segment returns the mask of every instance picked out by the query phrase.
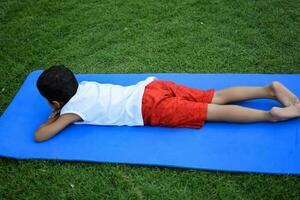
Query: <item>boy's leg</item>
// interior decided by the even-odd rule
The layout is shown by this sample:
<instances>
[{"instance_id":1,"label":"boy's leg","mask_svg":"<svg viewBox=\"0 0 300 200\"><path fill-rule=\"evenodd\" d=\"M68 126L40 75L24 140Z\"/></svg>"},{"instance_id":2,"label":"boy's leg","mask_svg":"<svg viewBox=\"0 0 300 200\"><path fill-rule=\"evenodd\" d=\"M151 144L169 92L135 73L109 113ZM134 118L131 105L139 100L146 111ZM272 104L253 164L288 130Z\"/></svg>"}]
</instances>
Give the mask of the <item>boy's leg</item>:
<instances>
[{"instance_id":1,"label":"boy's leg","mask_svg":"<svg viewBox=\"0 0 300 200\"><path fill-rule=\"evenodd\" d=\"M249 122L270 121L271 121L270 118L271 120L270 112L248 108L235 105L226 105L208 104L207 118L207 121L213 121L234 122L240 122L245 123Z\"/></svg>"},{"instance_id":2,"label":"boy's leg","mask_svg":"<svg viewBox=\"0 0 300 200\"><path fill-rule=\"evenodd\" d=\"M296 103L295 105L291 105L287 107L283 108L274 107L269 111L265 111L234 105L226 105L208 104L208 107L206 119L208 121L216 121L233 122L248 123L253 122L268 121L273 122L282 121L298 117L300 117L300 103Z\"/></svg>"},{"instance_id":3,"label":"boy's leg","mask_svg":"<svg viewBox=\"0 0 300 200\"><path fill-rule=\"evenodd\" d=\"M231 102L247 100L251 99L266 98L275 99L281 102L284 106L288 106L296 103L298 100L297 96L290 91L283 85L280 83L276 81L273 82L273 83L267 86L263 87L233 87L222 90L216 91L215 92L214 96L211 103L216 104L226 104Z\"/></svg>"}]
</instances>

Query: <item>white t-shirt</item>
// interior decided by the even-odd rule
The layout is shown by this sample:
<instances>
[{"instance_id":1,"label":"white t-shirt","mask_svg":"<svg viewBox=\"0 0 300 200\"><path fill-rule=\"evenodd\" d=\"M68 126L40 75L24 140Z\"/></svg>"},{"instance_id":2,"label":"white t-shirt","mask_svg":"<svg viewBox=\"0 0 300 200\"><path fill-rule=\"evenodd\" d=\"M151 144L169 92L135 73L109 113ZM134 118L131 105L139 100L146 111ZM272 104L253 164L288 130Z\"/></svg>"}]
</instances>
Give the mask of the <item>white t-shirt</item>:
<instances>
[{"instance_id":1,"label":"white t-shirt","mask_svg":"<svg viewBox=\"0 0 300 200\"><path fill-rule=\"evenodd\" d=\"M86 81L80 82L76 94L65 104L61 110L60 115L67 113L74 113L81 117L83 121L79 122L73 122L76 124L110 125L123 126L121 125L134 126L143 126L144 124L142 114L142 99L144 92L145 86L157 78L153 77L148 77L147 79L139 82L135 85L128 86L124 86L109 84L101 84L97 82Z\"/></svg>"}]
</instances>

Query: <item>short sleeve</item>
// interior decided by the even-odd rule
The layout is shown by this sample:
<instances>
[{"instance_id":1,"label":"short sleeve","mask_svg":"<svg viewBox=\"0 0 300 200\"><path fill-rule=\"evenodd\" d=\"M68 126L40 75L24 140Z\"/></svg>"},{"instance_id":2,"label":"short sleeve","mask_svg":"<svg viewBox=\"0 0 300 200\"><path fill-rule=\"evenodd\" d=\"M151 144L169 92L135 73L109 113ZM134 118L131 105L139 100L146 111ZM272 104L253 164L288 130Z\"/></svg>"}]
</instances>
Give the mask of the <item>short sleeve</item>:
<instances>
[{"instance_id":1,"label":"short sleeve","mask_svg":"<svg viewBox=\"0 0 300 200\"><path fill-rule=\"evenodd\" d=\"M82 112L75 108L67 104L61 109L60 115L71 113L78 115L83 121L86 121L86 117Z\"/></svg>"}]
</instances>

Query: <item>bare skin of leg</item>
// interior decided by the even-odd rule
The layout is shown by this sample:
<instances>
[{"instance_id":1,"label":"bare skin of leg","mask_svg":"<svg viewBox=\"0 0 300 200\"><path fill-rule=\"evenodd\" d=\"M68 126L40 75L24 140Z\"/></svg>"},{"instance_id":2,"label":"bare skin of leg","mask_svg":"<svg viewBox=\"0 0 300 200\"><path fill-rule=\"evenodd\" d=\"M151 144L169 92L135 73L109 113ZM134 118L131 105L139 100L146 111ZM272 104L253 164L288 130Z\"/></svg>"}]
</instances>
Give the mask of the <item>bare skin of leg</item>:
<instances>
[{"instance_id":1,"label":"bare skin of leg","mask_svg":"<svg viewBox=\"0 0 300 200\"><path fill-rule=\"evenodd\" d=\"M295 95L279 82L274 82L268 86L262 87L234 87L218 91L216 91L211 104L208 105L207 121L214 121L237 122L244 123L266 121L274 122L287 120L293 118L300 117L300 103L299 99ZM231 102L247 100L252 99L257 99L259 98L268 98L277 100L283 104L285 108L274 107L269 111L265 111L254 109L244 107L235 105L223 105Z\"/></svg>"},{"instance_id":2,"label":"bare skin of leg","mask_svg":"<svg viewBox=\"0 0 300 200\"><path fill-rule=\"evenodd\" d=\"M284 108L274 107L269 111L265 111L234 105L224 105L212 104L208 104L207 121L212 121L235 122L242 123L261 122L265 121L270 122L275 122L288 120L294 118L300 117L300 103L296 103L295 105L291 105Z\"/></svg>"},{"instance_id":3,"label":"bare skin of leg","mask_svg":"<svg viewBox=\"0 0 300 200\"><path fill-rule=\"evenodd\" d=\"M235 105L224 105L212 104L208 104L207 121L214 121L233 122L248 123L253 122L266 121L270 121L270 116L269 112L244 107Z\"/></svg>"},{"instance_id":4,"label":"bare skin of leg","mask_svg":"<svg viewBox=\"0 0 300 200\"><path fill-rule=\"evenodd\" d=\"M298 102L299 102L299 100L295 94L294 94L289 90L284 85L277 81L273 81L270 85L263 87L235 87L229 88L222 90L216 91L212 100L212 104L221 104L221 105L237 101L242 101L252 99L266 98L273 99L277 100L285 106L289 106Z\"/></svg>"}]
</instances>

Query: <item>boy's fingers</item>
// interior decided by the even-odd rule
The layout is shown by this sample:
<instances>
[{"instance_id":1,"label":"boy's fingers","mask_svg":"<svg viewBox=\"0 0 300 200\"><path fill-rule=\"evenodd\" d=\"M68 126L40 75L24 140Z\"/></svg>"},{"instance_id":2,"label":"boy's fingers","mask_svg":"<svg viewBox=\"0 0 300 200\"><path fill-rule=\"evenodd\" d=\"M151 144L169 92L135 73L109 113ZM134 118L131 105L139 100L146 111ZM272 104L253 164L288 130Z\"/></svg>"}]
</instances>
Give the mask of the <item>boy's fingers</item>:
<instances>
[{"instance_id":1,"label":"boy's fingers","mask_svg":"<svg viewBox=\"0 0 300 200\"><path fill-rule=\"evenodd\" d=\"M53 114L51 114L48 118L48 119L53 118Z\"/></svg>"},{"instance_id":2,"label":"boy's fingers","mask_svg":"<svg viewBox=\"0 0 300 200\"><path fill-rule=\"evenodd\" d=\"M56 110L54 111L53 111L49 117L48 118L48 119L53 118L57 115L59 114L60 110Z\"/></svg>"},{"instance_id":3,"label":"boy's fingers","mask_svg":"<svg viewBox=\"0 0 300 200\"><path fill-rule=\"evenodd\" d=\"M59 109L57 110L55 110L54 113L56 114L60 113L61 110Z\"/></svg>"}]
</instances>

